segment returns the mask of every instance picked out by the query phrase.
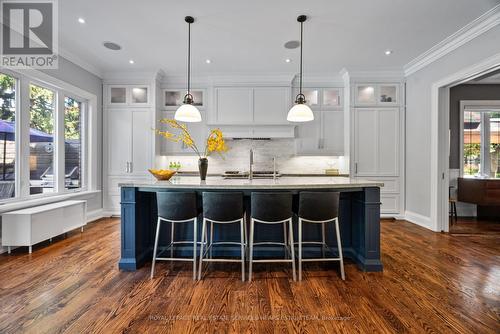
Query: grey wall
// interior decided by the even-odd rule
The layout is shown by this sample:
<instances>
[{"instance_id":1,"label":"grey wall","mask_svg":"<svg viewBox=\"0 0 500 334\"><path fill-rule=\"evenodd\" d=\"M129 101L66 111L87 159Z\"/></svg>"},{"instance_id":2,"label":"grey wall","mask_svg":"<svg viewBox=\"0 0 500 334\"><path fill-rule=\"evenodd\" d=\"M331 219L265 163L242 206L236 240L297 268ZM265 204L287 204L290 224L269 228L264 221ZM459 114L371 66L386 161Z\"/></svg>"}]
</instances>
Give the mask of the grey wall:
<instances>
[{"instance_id":1,"label":"grey wall","mask_svg":"<svg viewBox=\"0 0 500 334\"><path fill-rule=\"evenodd\" d=\"M406 123L406 210L428 219L429 228L437 227L437 222L430 222L431 206L431 125L431 92L433 83L443 79L467 67L500 53L500 43L495 42L500 40L500 26L496 26L424 68L412 74L407 77L407 100Z\"/></svg>"},{"instance_id":2,"label":"grey wall","mask_svg":"<svg viewBox=\"0 0 500 334\"><path fill-rule=\"evenodd\" d=\"M473 84L463 84L450 88L450 156L449 163L451 169L460 169L460 100L500 100L500 84L487 84L483 85Z\"/></svg>"},{"instance_id":3,"label":"grey wall","mask_svg":"<svg viewBox=\"0 0 500 334\"><path fill-rule=\"evenodd\" d=\"M102 190L102 135L103 131L102 126L102 102L103 90L102 79L77 65L61 57L59 60L59 68L52 70L42 70L47 74L58 79L66 82L82 89L97 96L97 108L98 130L97 128L99 146L97 150L98 161L97 162L98 166L97 187ZM88 202L88 212L90 212L102 209L102 194L98 194L86 198Z\"/></svg>"}]
</instances>

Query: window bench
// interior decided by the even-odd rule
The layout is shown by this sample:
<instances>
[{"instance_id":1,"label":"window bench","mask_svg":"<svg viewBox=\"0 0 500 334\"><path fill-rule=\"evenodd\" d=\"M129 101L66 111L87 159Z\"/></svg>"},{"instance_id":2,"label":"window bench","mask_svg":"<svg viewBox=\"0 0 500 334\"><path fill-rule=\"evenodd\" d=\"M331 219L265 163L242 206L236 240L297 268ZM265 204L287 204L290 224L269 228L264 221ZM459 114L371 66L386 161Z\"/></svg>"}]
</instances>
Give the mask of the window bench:
<instances>
[{"instance_id":1,"label":"window bench","mask_svg":"<svg viewBox=\"0 0 500 334\"><path fill-rule=\"evenodd\" d=\"M10 254L12 246L29 246L29 253L32 253L32 246L40 242L48 240L77 228L81 228L83 232L83 227L86 223L87 202L83 200L69 200L8 212L2 214L2 246L6 246Z\"/></svg>"}]
</instances>

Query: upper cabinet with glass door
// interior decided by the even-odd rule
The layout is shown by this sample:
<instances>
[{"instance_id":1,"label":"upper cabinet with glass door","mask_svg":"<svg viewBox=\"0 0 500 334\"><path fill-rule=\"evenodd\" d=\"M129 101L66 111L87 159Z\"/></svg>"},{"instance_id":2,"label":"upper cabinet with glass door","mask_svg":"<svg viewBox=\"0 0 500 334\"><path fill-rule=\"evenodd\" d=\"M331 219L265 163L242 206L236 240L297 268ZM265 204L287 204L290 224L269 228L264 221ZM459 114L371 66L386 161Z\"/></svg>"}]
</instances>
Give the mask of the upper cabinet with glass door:
<instances>
[{"instance_id":1,"label":"upper cabinet with glass door","mask_svg":"<svg viewBox=\"0 0 500 334\"><path fill-rule=\"evenodd\" d=\"M305 97L307 105L308 105L314 110L335 110L342 109L342 88L303 88L303 93Z\"/></svg>"},{"instance_id":2,"label":"upper cabinet with glass door","mask_svg":"<svg viewBox=\"0 0 500 334\"><path fill-rule=\"evenodd\" d=\"M109 85L107 91L107 104L110 106L149 106L150 102L150 98L149 94L150 90L148 85Z\"/></svg>"},{"instance_id":3,"label":"upper cabinet with glass door","mask_svg":"<svg viewBox=\"0 0 500 334\"><path fill-rule=\"evenodd\" d=\"M358 106L394 106L400 104L399 97L399 84L385 83L376 84L366 83L356 84L354 94L354 104Z\"/></svg>"}]
</instances>

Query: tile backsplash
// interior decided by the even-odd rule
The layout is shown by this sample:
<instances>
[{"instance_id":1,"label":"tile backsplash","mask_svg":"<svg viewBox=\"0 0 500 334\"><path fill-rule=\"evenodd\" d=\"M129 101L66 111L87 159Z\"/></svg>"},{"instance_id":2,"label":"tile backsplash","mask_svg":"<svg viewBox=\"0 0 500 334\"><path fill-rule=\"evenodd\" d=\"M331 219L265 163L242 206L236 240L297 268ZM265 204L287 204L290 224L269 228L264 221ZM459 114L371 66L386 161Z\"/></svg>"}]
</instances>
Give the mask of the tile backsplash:
<instances>
[{"instance_id":1,"label":"tile backsplash","mask_svg":"<svg viewBox=\"0 0 500 334\"><path fill-rule=\"evenodd\" d=\"M279 139L263 140L241 139L239 140L227 140L227 144L230 149L225 153L223 158L217 154L215 154L209 157L209 167L208 172L211 174L219 174L229 170L248 171L249 167L249 152L252 148L254 152L254 170L273 170L273 157L276 157L276 167L279 172L284 174L297 173L305 173L324 174L326 168L338 168L342 174L348 174L348 168L346 159L342 156L295 156L295 143L294 139ZM157 168L168 168L170 161L180 162L182 166L181 171L198 171L197 160L196 156L161 156L157 158Z\"/></svg>"}]
</instances>

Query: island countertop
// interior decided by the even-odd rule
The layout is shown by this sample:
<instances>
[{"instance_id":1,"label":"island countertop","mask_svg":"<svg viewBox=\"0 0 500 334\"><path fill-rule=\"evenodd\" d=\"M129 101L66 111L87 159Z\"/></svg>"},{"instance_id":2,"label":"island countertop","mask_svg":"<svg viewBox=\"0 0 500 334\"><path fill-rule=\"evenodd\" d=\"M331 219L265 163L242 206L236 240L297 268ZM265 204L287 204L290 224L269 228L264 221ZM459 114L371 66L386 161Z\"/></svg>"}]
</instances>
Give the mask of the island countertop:
<instances>
[{"instance_id":1,"label":"island countertop","mask_svg":"<svg viewBox=\"0 0 500 334\"><path fill-rule=\"evenodd\" d=\"M209 176L206 181L200 181L199 176L173 178L169 181L144 180L120 183L121 191L121 258L118 265L121 270L136 270L151 259L157 218L157 210L156 193L164 191L188 191L197 193L200 205L202 201L202 193L206 191L237 191L243 193L246 216L251 212L251 194L255 191L263 192L284 191L292 193L295 204L302 191L333 191L340 192L339 220L344 257L353 260L363 271L382 271L383 267L380 258L380 189L384 183L354 178L333 176L329 177L280 177L276 179L225 179L219 176ZM276 233L267 233L265 238L281 240L283 231L278 228ZM304 228L303 233L309 238L319 231L309 226ZM335 249L337 245L332 233L327 233L327 243ZM160 239L162 245L170 238L168 230ZM185 236L187 241L193 232L188 229ZM228 235L237 236L235 231L226 231ZM262 238L261 232L256 233L256 238Z\"/></svg>"},{"instance_id":2,"label":"island countertop","mask_svg":"<svg viewBox=\"0 0 500 334\"><path fill-rule=\"evenodd\" d=\"M118 185L122 187L149 188L172 189L248 189L273 189L277 190L296 189L346 189L350 188L383 187L384 183L353 178L333 176L329 177L280 177L275 179L225 179L217 176L207 177L207 181L200 181L199 176L187 177L174 177L169 181L137 181L122 183Z\"/></svg>"}]
</instances>

